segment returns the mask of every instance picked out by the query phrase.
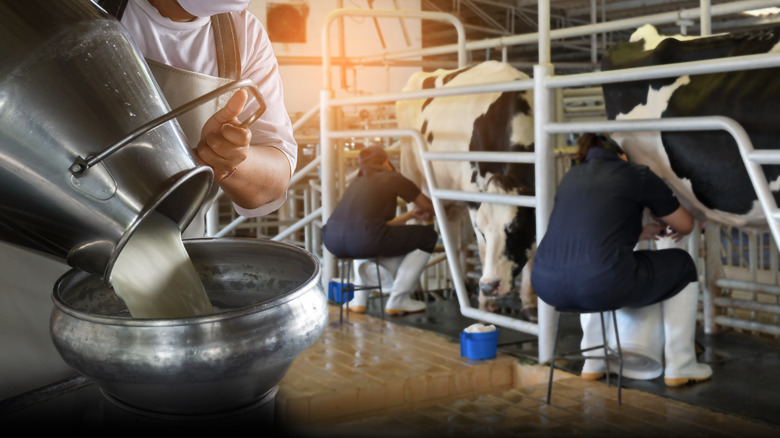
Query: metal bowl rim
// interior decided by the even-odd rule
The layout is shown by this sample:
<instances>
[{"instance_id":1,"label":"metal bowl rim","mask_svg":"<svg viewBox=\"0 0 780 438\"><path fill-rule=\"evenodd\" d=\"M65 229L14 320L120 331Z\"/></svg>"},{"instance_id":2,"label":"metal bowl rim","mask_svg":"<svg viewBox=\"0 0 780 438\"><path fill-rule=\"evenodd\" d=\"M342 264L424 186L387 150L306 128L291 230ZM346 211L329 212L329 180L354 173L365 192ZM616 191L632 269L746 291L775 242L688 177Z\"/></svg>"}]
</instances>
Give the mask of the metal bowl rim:
<instances>
[{"instance_id":1,"label":"metal bowl rim","mask_svg":"<svg viewBox=\"0 0 780 438\"><path fill-rule=\"evenodd\" d=\"M203 325L235 318L239 318L285 304L297 298L313 289L318 289L321 268L320 263L311 253L294 245L267 239L233 237L207 238L187 239L183 241L185 245L199 245L205 242L218 241L222 243L237 242L241 244L252 244L261 243L265 245L279 246L297 252L309 258L313 262L314 270L310 278L297 287L272 300L239 308L194 317L160 318L135 318L120 316L109 316L92 314L75 309L63 301L59 293L63 282L71 278L95 275L73 268L62 275L54 284L52 298L55 305L53 316L58 311L78 319L99 324L136 327L166 327Z\"/></svg>"}]
</instances>

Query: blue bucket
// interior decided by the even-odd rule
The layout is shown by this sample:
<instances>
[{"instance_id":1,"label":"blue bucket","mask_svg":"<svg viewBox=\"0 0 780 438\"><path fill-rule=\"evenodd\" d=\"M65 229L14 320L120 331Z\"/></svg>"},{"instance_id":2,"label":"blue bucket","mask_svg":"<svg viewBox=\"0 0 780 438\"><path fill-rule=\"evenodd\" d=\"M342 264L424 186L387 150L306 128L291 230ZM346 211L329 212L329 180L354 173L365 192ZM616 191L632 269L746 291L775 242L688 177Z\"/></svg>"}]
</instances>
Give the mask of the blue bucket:
<instances>
[{"instance_id":1,"label":"blue bucket","mask_svg":"<svg viewBox=\"0 0 780 438\"><path fill-rule=\"evenodd\" d=\"M348 292L342 298L342 287L340 281L330 281L328 287L328 300L338 303L348 302L352 300L354 295L354 285L351 283L346 283L345 285Z\"/></svg>"},{"instance_id":2,"label":"blue bucket","mask_svg":"<svg viewBox=\"0 0 780 438\"><path fill-rule=\"evenodd\" d=\"M497 348L498 328L494 331L478 333L461 332L460 337L461 356L469 359L478 360L490 359L496 357L497 353Z\"/></svg>"}]
</instances>

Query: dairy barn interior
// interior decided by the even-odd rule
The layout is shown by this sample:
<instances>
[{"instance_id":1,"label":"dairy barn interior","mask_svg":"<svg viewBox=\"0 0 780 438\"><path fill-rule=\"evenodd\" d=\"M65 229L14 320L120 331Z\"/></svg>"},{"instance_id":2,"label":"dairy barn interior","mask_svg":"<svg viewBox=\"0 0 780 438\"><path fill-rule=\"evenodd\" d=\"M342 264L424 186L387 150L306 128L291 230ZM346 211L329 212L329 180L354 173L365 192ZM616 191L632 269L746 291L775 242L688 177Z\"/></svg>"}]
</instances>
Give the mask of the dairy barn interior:
<instances>
[{"instance_id":1,"label":"dairy barn interior","mask_svg":"<svg viewBox=\"0 0 780 438\"><path fill-rule=\"evenodd\" d=\"M481 266L473 229L467 217L455 225L434 221L442 238L421 279L415 296L427 304L423 312L396 316L384 315L380 293L373 292L365 314L343 313L333 287L343 273L337 259L322 245L320 230L357 171L357 155L362 148L380 144L400 169L400 141L415 136L396 126L395 103L406 98L402 89L413 72L459 68L491 59L509 63L530 76L530 81L494 85L497 89L534 90L535 152L518 154L518 160L535 164L536 190L532 196L499 201L536 209L537 235L543 235L558 181L571 166L576 137L584 131L663 130L668 128L651 120L638 127L623 128L607 121L601 84L615 78L601 74L602 55L614 43L627 40L636 28L651 23L662 33L696 36L770 28L780 23L780 1L575 0L546 1L506 0L252 0L248 8L264 25L272 41L284 86L285 101L298 145L298 163L282 208L259 218L240 217L223 197L208 214L207 236L216 239L238 238L283 243L309 253L320 271L314 288L327 298L328 321L320 337L293 359L278 383L249 407L197 415L176 415L154 412L113 399L94 379L77 373L9 395L0 402L0 421L38 426L77 426L86 431L119 424L161 429L191 427L224 429L262 425L256 432L295 436L611 436L776 436L780 429L775 391L780 380L774 370L780 363L780 291L777 242L780 234L777 206L766 205L769 227L759 233L703 222L687 249L698 265L700 284L697 342L699 359L714 369L710 381L674 388L665 386L662 376L651 380L622 379L622 401L618 403L615 380L585 381L579 377L582 361L557 361L551 403L546 402L556 322L556 311L540 302L536 316L525 315L516 290L498 301L498 312L479 311L477 300ZM496 357L481 360L462 355L462 330L480 321L499 327ZM563 318L559 348L577 348L582 334L576 314ZM440 208L446 200L495 202L472 194L455 194L432 187L432 200ZM49 298L31 313L38 330L48 330L52 304ZM625 77L644 79L661 70L637 69ZM762 65L775 68L780 62L767 55ZM733 68L726 59L708 71ZM2 328L2 340L16 335Z\"/></svg>"}]
</instances>

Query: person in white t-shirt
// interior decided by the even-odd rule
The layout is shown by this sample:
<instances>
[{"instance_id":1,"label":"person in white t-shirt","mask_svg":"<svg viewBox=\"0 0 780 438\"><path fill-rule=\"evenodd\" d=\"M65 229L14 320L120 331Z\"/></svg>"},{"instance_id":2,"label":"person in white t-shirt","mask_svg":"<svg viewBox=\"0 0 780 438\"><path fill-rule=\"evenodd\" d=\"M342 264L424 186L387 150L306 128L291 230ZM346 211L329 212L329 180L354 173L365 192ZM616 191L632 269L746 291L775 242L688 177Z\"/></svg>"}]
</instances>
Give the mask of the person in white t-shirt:
<instances>
[{"instance_id":1,"label":"person in white t-shirt","mask_svg":"<svg viewBox=\"0 0 780 438\"><path fill-rule=\"evenodd\" d=\"M243 90L198 108L178 119L199 163L213 167L216 183L231 200L237 212L249 218L274 212L284 203L291 175L296 165L297 147L283 100L282 83L270 41L260 21L246 10L248 0L122 0L121 20L150 66L172 109L236 79L250 79L257 85L267 105L266 112L246 130L237 126L258 108L258 104ZM49 332L48 318L52 308L51 291L55 282L69 267L63 263L0 241L0 344L4 348L0 360L0 401L59 381L76 374L60 357L53 345ZM233 34L240 60L238 78L220 77L211 15L228 13L234 25ZM185 237L203 236L205 226L203 214L185 231Z\"/></svg>"},{"instance_id":2,"label":"person in white t-shirt","mask_svg":"<svg viewBox=\"0 0 780 438\"><path fill-rule=\"evenodd\" d=\"M188 125L188 120L180 121L200 163L214 168L216 182L230 198L239 214L250 217L266 214L278 209L284 201L290 178L296 165L297 147L283 99L283 88L276 59L268 35L260 21L246 9L249 0L129 0L119 18L149 63L157 81L172 107L200 96L231 80L219 76L215 39L216 33L211 16L228 13L234 24L236 45L240 59L239 79L251 79L258 87L267 105L265 113L247 130L234 126L258 109L254 99L243 108L248 94L243 90L235 94L226 107L218 111L224 101L215 101L213 106L204 105L197 113L184 115L198 120ZM212 116L201 133L206 116Z\"/></svg>"}]
</instances>

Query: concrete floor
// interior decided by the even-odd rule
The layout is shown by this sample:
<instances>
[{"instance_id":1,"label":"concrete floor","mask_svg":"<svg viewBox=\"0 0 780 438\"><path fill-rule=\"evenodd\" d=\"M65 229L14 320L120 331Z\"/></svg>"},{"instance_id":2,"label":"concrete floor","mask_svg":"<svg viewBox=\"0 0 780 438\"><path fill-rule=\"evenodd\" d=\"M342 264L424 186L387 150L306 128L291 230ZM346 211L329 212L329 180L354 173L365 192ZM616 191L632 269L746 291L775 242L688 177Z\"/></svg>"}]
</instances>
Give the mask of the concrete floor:
<instances>
[{"instance_id":1,"label":"concrete floor","mask_svg":"<svg viewBox=\"0 0 780 438\"><path fill-rule=\"evenodd\" d=\"M507 437L562 436L773 437L780 436L776 389L780 387L776 371L780 362L780 342L731 333L699 339L705 348L702 359L714 366L712 381L675 389L666 388L661 381L624 381L621 406L617 403L617 387L578 378L578 364L556 371L552 403L546 403L549 368L535 363L536 345L532 336L501 329L497 357L485 360L471 360L460 356L459 331L474 322L462 317L453 300L430 302L425 313L383 319L373 300L368 314L353 315L340 323L338 306L330 305L330 323L319 340L292 363L273 400L241 412L216 418L156 419L131 413L107 401L90 381L78 377L58 390L19 410L1 411L0 424L21 425L28 431L34 430L125 431L168 431L219 432L255 430L261 435L308 438L333 437ZM566 321L565 342L579 343L578 321Z\"/></svg>"},{"instance_id":2,"label":"concrete floor","mask_svg":"<svg viewBox=\"0 0 780 438\"><path fill-rule=\"evenodd\" d=\"M780 395L777 391L780 386L780 340L729 331L718 335L706 336L700 332L696 339L705 349L698 359L711 365L713 369L713 377L710 381L678 388L666 388L662 377L648 381L624 379L624 387L635 389L678 401L774 426L780 427ZM426 312L390 319L394 323L415 327L443 335L456 342L460 332L474 321L460 315L456 300L429 302ZM502 329L498 340L500 352L526 360L535 361L538 356L536 340L534 336ZM578 320L575 316L562 321L561 348L571 350L578 346L582 334ZM563 366L571 373L579 374L583 362L573 362ZM370 314L377 316L381 315L376 306L369 309Z\"/></svg>"},{"instance_id":3,"label":"concrete floor","mask_svg":"<svg viewBox=\"0 0 780 438\"><path fill-rule=\"evenodd\" d=\"M528 335L501 331L498 357L477 362L461 357L456 334L473 322L454 313L449 303L430 304L426 313L382 319L380 312L370 308L368 315L351 315L349 320L339 324L338 307L331 306L331 323L319 342L295 360L277 395L277 418L284 434L306 438L338 436L414 437L553 436L680 436L767 437L780 435L780 419L774 417L776 396L769 392L771 382L760 382L759 372L753 372L750 357L740 358L750 352L753 363L778 351L775 342L764 345L729 335L705 340L706 354L714 354L715 378L710 382L669 390L660 382L633 382L625 379L622 405L617 404L617 388L601 382L588 382L567 371L556 371L552 403L546 404L548 367L534 363L535 347L532 341L517 343ZM741 380L732 371L740 365ZM761 373L771 374L771 367ZM566 338L579 338L574 333Z\"/></svg>"}]
</instances>

